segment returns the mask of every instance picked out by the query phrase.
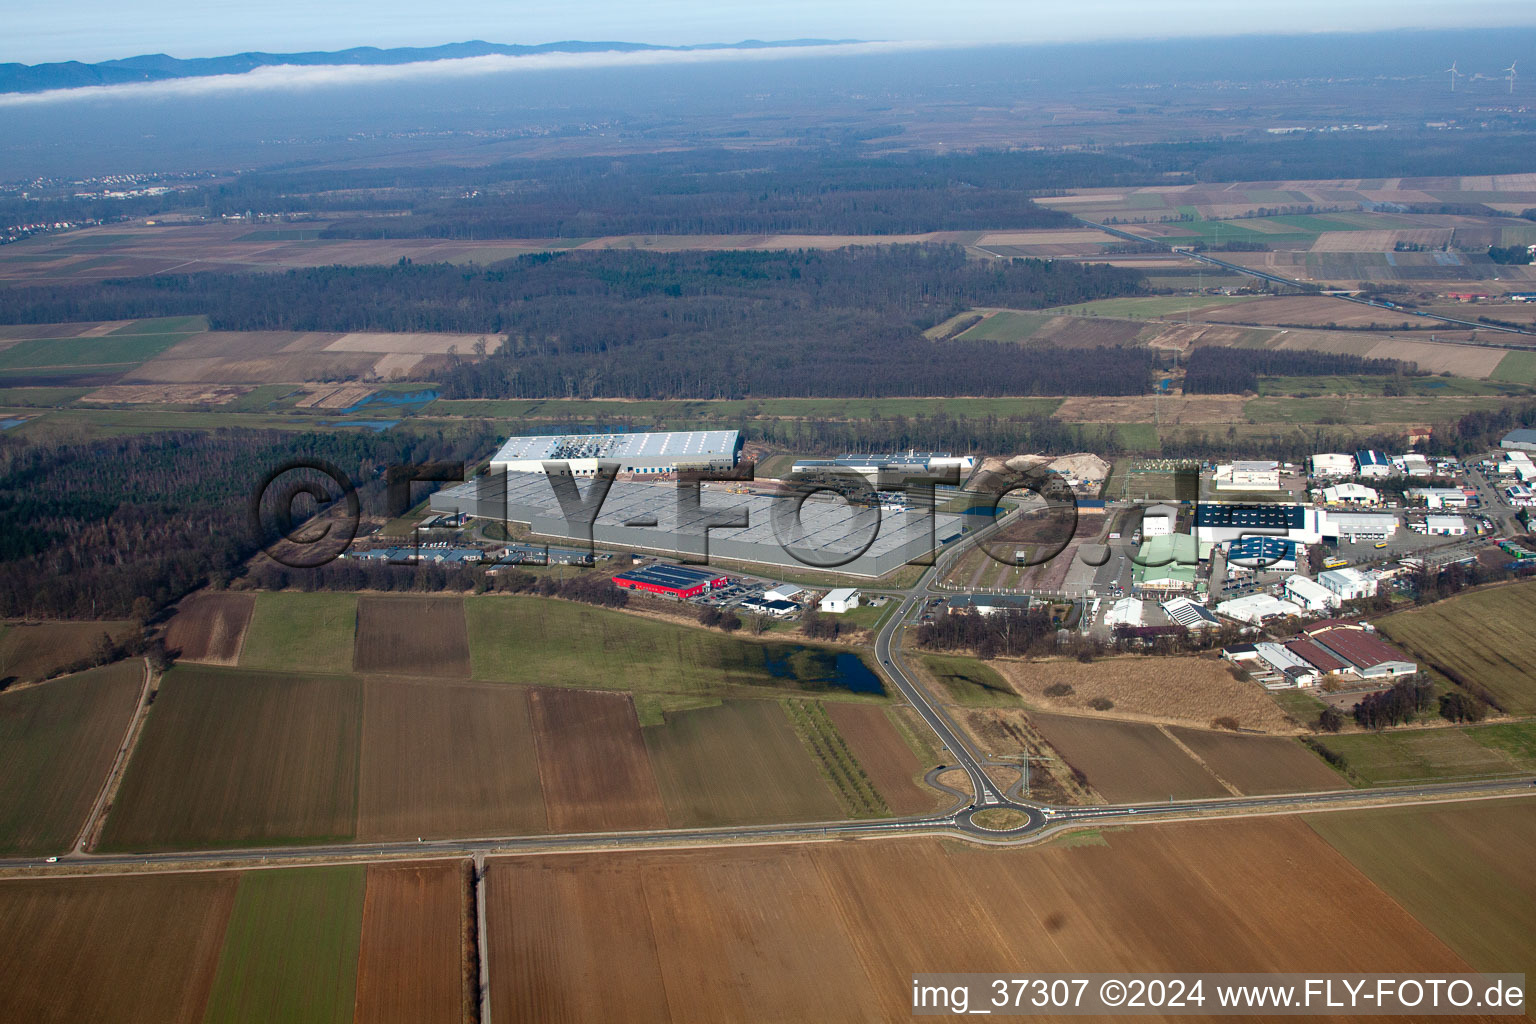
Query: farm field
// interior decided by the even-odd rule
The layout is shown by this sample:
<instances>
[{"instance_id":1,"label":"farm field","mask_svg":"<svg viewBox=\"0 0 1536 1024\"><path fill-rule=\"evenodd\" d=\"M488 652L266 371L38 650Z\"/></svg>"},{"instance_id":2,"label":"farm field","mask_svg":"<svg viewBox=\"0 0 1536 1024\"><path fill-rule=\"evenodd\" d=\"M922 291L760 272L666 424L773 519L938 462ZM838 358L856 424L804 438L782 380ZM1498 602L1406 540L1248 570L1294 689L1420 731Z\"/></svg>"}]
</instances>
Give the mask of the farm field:
<instances>
[{"instance_id":1,"label":"farm field","mask_svg":"<svg viewBox=\"0 0 1536 1024\"><path fill-rule=\"evenodd\" d=\"M546 819L526 690L494 684L457 683L368 677L363 683L357 834L361 840L519 834L546 831Z\"/></svg>"},{"instance_id":2,"label":"farm field","mask_svg":"<svg viewBox=\"0 0 1536 1024\"><path fill-rule=\"evenodd\" d=\"M465 916L473 911L468 904L466 864L458 860L413 864L372 865L367 869L366 892L362 909L354 1014L350 1019L359 1024L457 1024L469 1018L463 974Z\"/></svg>"},{"instance_id":3,"label":"farm field","mask_svg":"<svg viewBox=\"0 0 1536 1024\"><path fill-rule=\"evenodd\" d=\"M1242 422L1246 415L1246 402L1241 395L1183 395L1162 397L1144 396L1110 397L1070 397L1063 400L1055 416L1065 422L1104 423L1151 423L1155 418L1164 426Z\"/></svg>"},{"instance_id":4,"label":"farm field","mask_svg":"<svg viewBox=\"0 0 1536 1024\"><path fill-rule=\"evenodd\" d=\"M1174 727L1169 730L1217 775L1247 795L1262 795L1348 789L1350 784L1296 739L1245 735Z\"/></svg>"},{"instance_id":5,"label":"farm field","mask_svg":"<svg viewBox=\"0 0 1536 1024\"><path fill-rule=\"evenodd\" d=\"M95 381L109 382L149 360L206 327L200 316L131 322L100 333L58 337L36 337L16 341L0 349L0 381L9 384L74 384Z\"/></svg>"},{"instance_id":6,"label":"farm field","mask_svg":"<svg viewBox=\"0 0 1536 1024\"><path fill-rule=\"evenodd\" d=\"M696 826L829 820L843 817L842 809L777 701L728 700L717 706L666 713L664 724L642 730L669 823L674 826Z\"/></svg>"},{"instance_id":7,"label":"farm field","mask_svg":"<svg viewBox=\"0 0 1536 1024\"><path fill-rule=\"evenodd\" d=\"M1296 727L1259 686L1237 681L1222 663L1212 658L1119 656L1084 664L1063 659L1027 661L997 658L990 664L1033 708L1045 711L1070 709L1074 714L1149 721L1206 728L1218 717L1233 717L1241 728L1276 733L1293 733ZM1073 691L1065 696L1048 696L1044 690L1055 685L1069 685ZM1090 705L1096 699L1111 700L1113 707L1100 713Z\"/></svg>"},{"instance_id":8,"label":"farm field","mask_svg":"<svg viewBox=\"0 0 1536 1024\"><path fill-rule=\"evenodd\" d=\"M201 592L183 599L167 628L166 645L179 661L230 666L237 664L256 603L256 594L217 592Z\"/></svg>"},{"instance_id":9,"label":"farm field","mask_svg":"<svg viewBox=\"0 0 1536 1024\"><path fill-rule=\"evenodd\" d=\"M1137 318L1194 315L1202 311L1241 305L1253 300L1255 296L1201 296L1150 296L1104 299L1050 309L1044 312L1085 316Z\"/></svg>"},{"instance_id":10,"label":"farm field","mask_svg":"<svg viewBox=\"0 0 1536 1024\"><path fill-rule=\"evenodd\" d=\"M380 672L397 675L466 678L470 675L469 646L462 599L453 597L365 597L358 598L356 640L353 668L360 673Z\"/></svg>"},{"instance_id":11,"label":"farm field","mask_svg":"<svg viewBox=\"0 0 1536 1024\"><path fill-rule=\"evenodd\" d=\"M1087 784L1112 803L1161 801L1232 795L1212 774L1188 756L1155 725L1030 712L1029 720L1067 763L1087 776Z\"/></svg>"},{"instance_id":12,"label":"farm field","mask_svg":"<svg viewBox=\"0 0 1536 1024\"><path fill-rule=\"evenodd\" d=\"M1536 958L1536 889L1531 872L1517 866L1536 844L1536 800L1524 799L1306 815L1304 822L1478 971L1530 973Z\"/></svg>"},{"instance_id":13,"label":"farm field","mask_svg":"<svg viewBox=\"0 0 1536 1024\"><path fill-rule=\"evenodd\" d=\"M888 717L890 709L870 705L828 702L824 709L854 757L894 815L903 816L927 812L948 799L921 784L922 775L938 762L925 763L919 759Z\"/></svg>"},{"instance_id":14,"label":"farm field","mask_svg":"<svg viewBox=\"0 0 1536 1024\"><path fill-rule=\"evenodd\" d=\"M78 1022L200 1024L216 970L219 951L235 897L237 875L224 872L175 875L132 875L92 878L0 880L0 920L5 922L4 938L0 938L0 1004L7 1019L35 1024L74 1024Z\"/></svg>"},{"instance_id":15,"label":"farm field","mask_svg":"<svg viewBox=\"0 0 1536 1024\"><path fill-rule=\"evenodd\" d=\"M955 398L782 398L703 400L527 399L438 399L426 409L431 416L566 422L586 420L598 422L659 424L655 429L713 429L730 426L743 418L780 419L824 418L831 419L862 419L900 415L915 416L965 412L969 415L1049 415L1061 401L1057 397L985 397Z\"/></svg>"},{"instance_id":16,"label":"farm field","mask_svg":"<svg viewBox=\"0 0 1536 1024\"><path fill-rule=\"evenodd\" d=\"M1462 727L1436 727L1319 737L1319 742L1347 760L1347 773L1368 785L1410 784L1421 781L1508 777L1536 770L1536 722L1514 722Z\"/></svg>"},{"instance_id":17,"label":"farm field","mask_svg":"<svg viewBox=\"0 0 1536 1024\"><path fill-rule=\"evenodd\" d=\"M1500 360L1491 376L1492 380L1529 385L1536 385L1536 352L1524 351L1511 351Z\"/></svg>"},{"instance_id":18,"label":"farm field","mask_svg":"<svg viewBox=\"0 0 1536 1024\"><path fill-rule=\"evenodd\" d=\"M81 830L114 759L138 701L144 679L144 665L137 658L0 695L0 855L60 854L68 850Z\"/></svg>"},{"instance_id":19,"label":"farm field","mask_svg":"<svg viewBox=\"0 0 1536 1024\"><path fill-rule=\"evenodd\" d=\"M1420 608L1389 615L1377 624L1383 632L1452 680L1472 688L1486 690L1504 711L1516 714L1536 714L1536 676L1530 669L1536 658L1536 636L1529 627L1536 618L1536 582L1524 582L1483 589Z\"/></svg>"},{"instance_id":20,"label":"farm field","mask_svg":"<svg viewBox=\"0 0 1536 1024\"><path fill-rule=\"evenodd\" d=\"M362 688L357 679L329 677L311 678L183 665L166 674L105 826L101 844L104 849L139 850L352 838L356 818Z\"/></svg>"},{"instance_id":21,"label":"farm field","mask_svg":"<svg viewBox=\"0 0 1536 1024\"><path fill-rule=\"evenodd\" d=\"M770 696L787 692L870 699L838 685L841 671L836 658L851 656L833 649L782 643L760 643L699 629L569 602L518 596L492 596L465 599L473 676L477 679L545 685L631 690L636 694L669 693L702 696Z\"/></svg>"},{"instance_id":22,"label":"farm field","mask_svg":"<svg viewBox=\"0 0 1536 1024\"><path fill-rule=\"evenodd\" d=\"M357 615L357 597L346 593L310 593L264 592L258 594L239 663L241 668L277 672L306 673L346 673L351 671Z\"/></svg>"},{"instance_id":23,"label":"farm field","mask_svg":"<svg viewBox=\"0 0 1536 1024\"><path fill-rule=\"evenodd\" d=\"M90 656L104 633L116 642L129 635L134 627L132 623L120 620L91 621L9 622L0 626L0 678L10 677L17 682L31 682L47 678Z\"/></svg>"},{"instance_id":24,"label":"farm field","mask_svg":"<svg viewBox=\"0 0 1536 1024\"><path fill-rule=\"evenodd\" d=\"M265 1020L315 1024L346 1024L354 1018L359 942L367 870L359 865L248 871L241 875L204 1021L208 1024Z\"/></svg>"},{"instance_id":25,"label":"farm field","mask_svg":"<svg viewBox=\"0 0 1536 1024\"><path fill-rule=\"evenodd\" d=\"M575 689L535 688L527 694L538 754L539 774L551 832L622 831L661 827L666 824L666 815L631 698L626 694Z\"/></svg>"},{"instance_id":26,"label":"farm field","mask_svg":"<svg viewBox=\"0 0 1536 1024\"><path fill-rule=\"evenodd\" d=\"M616 1014L648 1019L894 1019L910 1012L904 980L916 971L991 971L1001 957L1020 971L1121 970L1281 971L1310 969L1321 960L1337 970L1465 970L1464 961L1296 818L1149 826L1103 834L1099 842L987 851L933 839L492 859L488 870L491 962L520 967L492 971L492 1017L498 1021L607 1018ZM901 878L923 878L922 888L891 885ZM600 987L585 983L596 970L610 982ZM792 969L800 984L781 983Z\"/></svg>"}]
</instances>

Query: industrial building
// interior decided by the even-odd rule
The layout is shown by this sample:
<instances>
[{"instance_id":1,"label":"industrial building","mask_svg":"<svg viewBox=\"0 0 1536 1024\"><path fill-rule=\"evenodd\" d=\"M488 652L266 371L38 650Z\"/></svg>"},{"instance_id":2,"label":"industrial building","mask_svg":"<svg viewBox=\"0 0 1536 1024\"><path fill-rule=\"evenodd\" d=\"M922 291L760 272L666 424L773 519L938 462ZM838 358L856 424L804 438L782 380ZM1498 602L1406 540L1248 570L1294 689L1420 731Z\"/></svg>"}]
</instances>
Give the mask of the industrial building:
<instances>
[{"instance_id":1,"label":"industrial building","mask_svg":"<svg viewBox=\"0 0 1536 1024\"><path fill-rule=\"evenodd\" d=\"M618 461L620 473L631 475L667 475L683 470L719 471L734 468L740 448L739 432L733 430L709 431L548 435L510 437L490 459L492 472L546 472L546 463L560 463L561 471L577 477L594 477L600 461Z\"/></svg>"},{"instance_id":2,"label":"industrial building","mask_svg":"<svg viewBox=\"0 0 1536 1024\"><path fill-rule=\"evenodd\" d=\"M1432 469L1426 456L1416 453L1409 453L1392 460L1393 465L1397 467L1403 474L1415 478L1432 476Z\"/></svg>"},{"instance_id":3,"label":"industrial building","mask_svg":"<svg viewBox=\"0 0 1536 1024\"><path fill-rule=\"evenodd\" d=\"M1155 504L1143 510L1141 530L1143 537L1165 536L1174 533L1178 516L1178 507L1166 504Z\"/></svg>"},{"instance_id":4,"label":"industrial building","mask_svg":"<svg viewBox=\"0 0 1536 1024\"><path fill-rule=\"evenodd\" d=\"M1325 487L1314 493L1327 505L1359 505L1374 506L1380 504L1380 496L1376 489L1352 482L1346 482Z\"/></svg>"},{"instance_id":5,"label":"industrial building","mask_svg":"<svg viewBox=\"0 0 1536 1024\"><path fill-rule=\"evenodd\" d=\"M1189 592L1195 590L1198 549L1194 538L1188 534L1172 534L1145 538L1139 550L1133 568L1133 592L1139 594L1152 592L1163 593Z\"/></svg>"},{"instance_id":6,"label":"industrial building","mask_svg":"<svg viewBox=\"0 0 1536 1024\"><path fill-rule=\"evenodd\" d=\"M1321 540L1320 511L1293 504L1225 504L1203 503L1198 507L1194 527L1194 535L1201 546L1218 545L1252 535L1268 535L1285 537L1301 544L1315 544Z\"/></svg>"},{"instance_id":7,"label":"industrial building","mask_svg":"<svg viewBox=\"0 0 1536 1024\"><path fill-rule=\"evenodd\" d=\"M1228 542L1226 546L1226 555L1229 567L1244 570L1287 572L1295 571L1298 559L1298 546L1296 542L1287 538L1268 536L1251 536Z\"/></svg>"},{"instance_id":8,"label":"industrial building","mask_svg":"<svg viewBox=\"0 0 1536 1024\"><path fill-rule=\"evenodd\" d=\"M1508 450L1522 450L1530 452L1536 452L1536 429L1515 429L1506 434L1500 441L1501 448Z\"/></svg>"},{"instance_id":9,"label":"industrial building","mask_svg":"<svg viewBox=\"0 0 1536 1024\"><path fill-rule=\"evenodd\" d=\"M973 456L955 456L948 452L925 452L909 451L902 453L870 454L862 455L850 453L833 459L804 459L792 463L791 472L797 476L814 476L818 473L853 472L866 479L877 489L898 486L913 478L930 477L949 471L957 471L959 483L976 466Z\"/></svg>"},{"instance_id":10,"label":"industrial building","mask_svg":"<svg viewBox=\"0 0 1536 1024\"><path fill-rule=\"evenodd\" d=\"M1336 596L1341 602L1360 599L1372 596L1376 593L1377 581L1354 567L1346 567L1341 569L1325 571L1318 575L1317 582Z\"/></svg>"},{"instance_id":11,"label":"industrial building","mask_svg":"<svg viewBox=\"0 0 1536 1024\"><path fill-rule=\"evenodd\" d=\"M838 588L830 591L820 600L818 607L821 612L829 614L842 614L857 608L860 604L860 591L850 588Z\"/></svg>"},{"instance_id":12,"label":"industrial building","mask_svg":"<svg viewBox=\"0 0 1536 1024\"><path fill-rule=\"evenodd\" d=\"M1381 640L1373 629L1362 624L1329 620L1311 625L1303 631L1308 638L1348 665L1350 670L1366 679L1393 678L1415 674L1418 665L1393 646Z\"/></svg>"},{"instance_id":13,"label":"industrial building","mask_svg":"<svg viewBox=\"0 0 1536 1024\"><path fill-rule=\"evenodd\" d=\"M1412 488L1406 492L1408 498L1422 500L1428 508L1466 508L1471 500L1466 492L1457 488Z\"/></svg>"},{"instance_id":14,"label":"industrial building","mask_svg":"<svg viewBox=\"0 0 1536 1024\"><path fill-rule=\"evenodd\" d=\"M1365 478L1383 478L1393 475L1393 469L1391 463L1382 452L1372 450L1360 450L1355 453L1355 459L1358 475Z\"/></svg>"},{"instance_id":15,"label":"industrial building","mask_svg":"<svg viewBox=\"0 0 1536 1024\"><path fill-rule=\"evenodd\" d=\"M1041 599L1019 594L962 594L947 598L946 605L948 613L973 613L984 616L992 615L1000 611L1021 611L1026 612L1044 603Z\"/></svg>"},{"instance_id":16,"label":"industrial building","mask_svg":"<svg viewBox=\"0 0 1536 1024\"><path fill-rule=\"evenodd\" d=\"M1301 614L1303 610L1299 605L1279 599L1267 593L1258 593L1222 602L1213 609L1218 613L1246 623L1256 625L1271 618Z\"/></svg>"},{"instance_id":17,"label":"industrial building","mask_svg":"<svg viewBox=\"0 0 1536 1024\"><path fill-rule=\"evenodd\" d=\"M642 568L621 573L612 577L612 581L621 588L648 592L683 600L698 596L709 590L725 586L728 581L727 577L709 569L685 566L662 564L653 564Z\"/></svg>"},{"instance_id":18,"label":"industrial building","mask_svg":"<svg viewBox=\"0 0 1536 1024\"><path fill-rule=\"evenodd\" d=\"M1465 536L1469 530L1463 517L1454 515L1431 515L1426 517L1425 527L1427 535L1438 536Z\"/></svg>"},{"instance_id":19,"label":"industrial building","mask_svg":"<svg viewBox=\"0 0 1536 1024\"><path fill-rule=\"evenodd\" d=\"M1377 541L1388 539L1396 533L1399 525L1396 515L1385 512L1344 512L1328 511L1319 518L1322 536L1348 542L1357 542L1362 540Z\"/></svg>"},{"instance_id":20,"label":"industrial building","mask_svg":"<svg viewBox=\"0 0 1536 1024\"><path fill-rule=\"evenodd\" d=\"M1280 466L1276 461L1237 461L1232 463L1217 466L1214 473L1214 480L1217 490L1267 491L1279 491Z\"/></svg>"},{"instance_id":21,"label":"industrial building","mask_svg":"<svg viewBox=\"0 0 1536 1024\"><path fill-rule=\"evenodd\" d=\"M1180 596L1162 603L1161 607L1173 623L1192 631L1196 631L1220 627L1220 622L1208 609L1186 597Z\"/></svg>"},{"instance_id":22,"label":"industrial building","mask_svg":"<svg viewBox=\"0 0 1536 1024\"><path fill-rule=\"evenodd\" d=\"M1317 454L1311 457L1311 474L1317 478L1341 478L1356 475L1356 462L1352 455L1337 453Z\"/></svg>"},{"instance_id":23,"label":"industrial building","mask_svg":"<svg viewBox=\"0 0 1536 1024\"><path fill-rule=\"evenodd\" d=\"M1312 613L1323 613L1340 606L1341 600L1338 594L1312 579L1297 575L1286 580L1284 590L1287 598Z\"/></svg>"},{"instance_id":24,"label":"industrial building","mask_svg":"<svg viewBox=\"0 0 1536 1024\"><path fill-rule=\"evenodd\" d=\"M554 481L540 473L491 473L437 492L431 498L431 510L526 525L536 537L585 542L689 560L725 559L791 569L824 568L853 576L878 578L960 537L962 516L919 508L896 514L865 506L855 507L835 495L818 495L799 503L794 497L730 493L722 485L701 487L698 491L673 483L615 480L596 513L566 515L556 494ZM580 493L581 481L569 481ZM719 521L738 525L712 526Z\"/></svg>"}]
</instances>

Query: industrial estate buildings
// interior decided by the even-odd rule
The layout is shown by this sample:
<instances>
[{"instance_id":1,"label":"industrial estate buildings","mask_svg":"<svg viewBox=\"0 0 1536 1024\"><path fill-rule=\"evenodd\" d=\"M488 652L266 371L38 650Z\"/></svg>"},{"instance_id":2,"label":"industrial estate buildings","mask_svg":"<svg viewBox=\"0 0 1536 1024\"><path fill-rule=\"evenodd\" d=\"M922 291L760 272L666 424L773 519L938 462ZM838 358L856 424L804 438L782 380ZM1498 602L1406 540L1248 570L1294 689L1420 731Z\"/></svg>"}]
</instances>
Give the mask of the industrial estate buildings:
<instances>
[{"instance_id":1,"label":"industrial estate buildings","mask_svg":"<svg viewBox=\"0 0 1536 1024\"><path fill-rule=\"evenodd\" d=\"M617 462L620 474L648 476L673 474L681 470L718 471L734 467L740 448L739 432L733 430L669 432L548 435L512 437L490 458L491 471L545 473L554 463L558 470L580 477L594 476L601 461Z\"/></svg>"}]
</instances>

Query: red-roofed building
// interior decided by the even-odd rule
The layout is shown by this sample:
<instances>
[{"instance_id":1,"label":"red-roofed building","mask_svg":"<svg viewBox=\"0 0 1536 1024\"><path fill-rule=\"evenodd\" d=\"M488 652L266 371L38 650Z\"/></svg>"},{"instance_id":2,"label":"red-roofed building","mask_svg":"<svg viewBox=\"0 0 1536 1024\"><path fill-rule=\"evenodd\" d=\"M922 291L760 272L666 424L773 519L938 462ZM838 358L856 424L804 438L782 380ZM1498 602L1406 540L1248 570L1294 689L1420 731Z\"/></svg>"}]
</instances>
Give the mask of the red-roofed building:
<instances>
[{"instance_id":1,"label":"red-roofed building","mask_svg":"<svg viewBox=\"0 0 1536 1024\"><path fill-rule=\"evenodd\" d=\"M1342 624L1320 629L1315 625L1307 630L1310 640L1348 664L1351 669L1366 679L1378 679L1412 675L1418 671L1418 666L1398 649L1380 639L1375 632L1357 624Z\"/></svg>"},{"instance_id":2,"label":"red-roofed building","mask_svg":"<svg viewBox=\"0 0 1536 1024\"><path fill-rule=\"evenodd\" d=\"M1350 665L1319 644L1309 639L1296 639L1285 643L1286 649L1306 661L1323 674L1335 674L1350 671Z\"/></svg>"}]
</instances>

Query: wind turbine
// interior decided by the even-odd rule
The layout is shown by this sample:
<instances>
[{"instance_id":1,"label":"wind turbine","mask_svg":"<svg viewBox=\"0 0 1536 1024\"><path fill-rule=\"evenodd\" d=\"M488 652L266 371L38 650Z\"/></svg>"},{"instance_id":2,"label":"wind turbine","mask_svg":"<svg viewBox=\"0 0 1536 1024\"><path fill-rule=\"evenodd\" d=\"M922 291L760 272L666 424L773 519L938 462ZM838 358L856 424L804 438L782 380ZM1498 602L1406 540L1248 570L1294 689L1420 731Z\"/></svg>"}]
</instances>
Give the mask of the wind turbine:
<instances>
[{"instance_id":1,"label":"wind turbine","mask_svg":"<svg viewBox=\"0 0 1536 1024\"><path fill-rule=\"evenodd\" d=\"M1507 72L1507 80L1509 84L1509 91L1512 95L1515 86L1517 75L1516 66L1518 61L1512 61L1512 63L1507 69L1503 69Z\"/></svg>"},{"instance_id":2,"label":"wind turbine","mask_svg":"<svg viewBox=\"0 0 1536 1024\"><path fill-rule=\"evenodd\" d=\"M1450 88L1454 94L1456 87L1456 81L1459 73L1457 66L1457 62L1453 61L1453 64L1446 70L1450 76Z\"/></svg>"}]
</instances>

